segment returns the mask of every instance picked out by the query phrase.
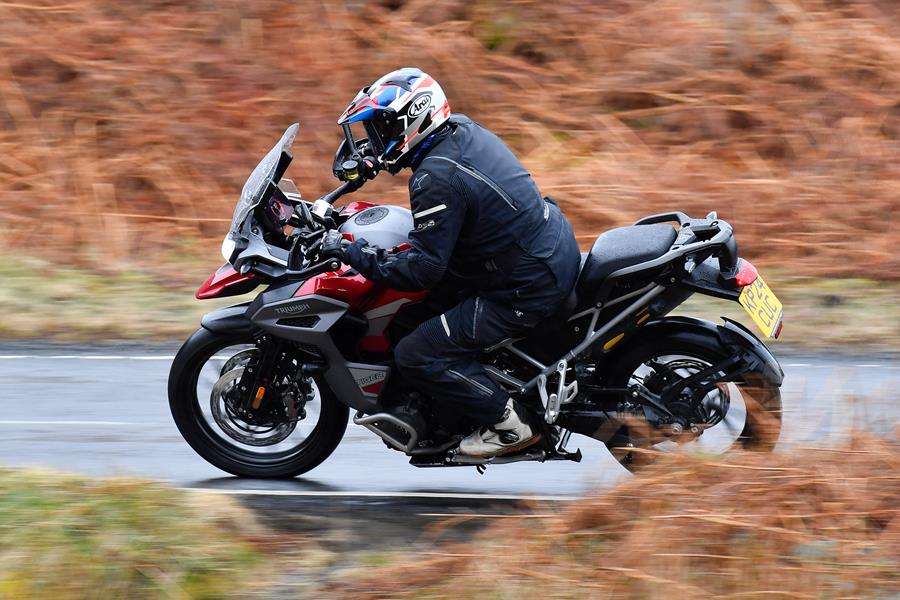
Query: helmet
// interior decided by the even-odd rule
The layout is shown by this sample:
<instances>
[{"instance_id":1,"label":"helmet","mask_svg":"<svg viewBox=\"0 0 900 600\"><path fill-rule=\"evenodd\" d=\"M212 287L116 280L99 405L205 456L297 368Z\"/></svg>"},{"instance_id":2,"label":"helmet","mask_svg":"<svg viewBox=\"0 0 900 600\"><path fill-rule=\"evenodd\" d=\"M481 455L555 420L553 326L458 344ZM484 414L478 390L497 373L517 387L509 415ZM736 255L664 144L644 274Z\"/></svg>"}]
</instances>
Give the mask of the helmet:
<instances>
[{"instance_id":1,"label":"helmet","mask_svg":"<svg viewBox=\"0 0 900 600\"><path fill-rule=\"evenodd\" d=\"M350 127L352 123L362 122L366 131L370 151L384 169L394 174L406 164L405 157L433 132L449 119L450 107L442 88L433 78L417 68L402 68L385 75L360 91L338 120L338 124L343 126L347 144L352 150L360 141L354 140Z\"/></svg>"}]
</instances>

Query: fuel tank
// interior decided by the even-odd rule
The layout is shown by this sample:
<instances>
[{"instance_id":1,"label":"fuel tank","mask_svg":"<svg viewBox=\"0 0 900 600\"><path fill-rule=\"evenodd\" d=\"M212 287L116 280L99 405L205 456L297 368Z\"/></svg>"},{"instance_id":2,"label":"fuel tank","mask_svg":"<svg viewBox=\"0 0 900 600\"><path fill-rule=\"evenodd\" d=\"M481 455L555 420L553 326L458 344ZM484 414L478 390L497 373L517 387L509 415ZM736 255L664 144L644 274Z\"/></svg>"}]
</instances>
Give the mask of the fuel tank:
<instances>
[{"instance_id":1,"label":"fuel tank","mask_svg":"<svg viewBox=\"0 0 900 600\"><path fill-rule=\"evenodd\" d=\"M390 249L408 241L408 234L413 228L413 218L410 210L402 207L390 205L371 206L356 213L339 228L340 232L353 234L354 239L364 238L368 242L385 249Z\"/></svg>"}]
</instances>

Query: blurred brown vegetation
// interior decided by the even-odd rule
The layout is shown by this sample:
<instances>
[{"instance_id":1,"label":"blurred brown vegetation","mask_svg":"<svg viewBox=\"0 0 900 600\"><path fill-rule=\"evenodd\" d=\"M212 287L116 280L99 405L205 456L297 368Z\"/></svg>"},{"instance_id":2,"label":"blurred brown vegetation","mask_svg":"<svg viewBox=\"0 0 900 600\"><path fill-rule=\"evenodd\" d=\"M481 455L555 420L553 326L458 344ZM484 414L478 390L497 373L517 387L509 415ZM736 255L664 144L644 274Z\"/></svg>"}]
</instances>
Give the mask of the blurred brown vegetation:
<instances>
[{"instance_id":1,"label":"blurred brown vegetation","mask_svg":"<svg viewBox=\"0 0 900 600\"><path fill-rule=\"evenodd\" d=\"M701 214L714 209L734 223L746 253L762 263L784 265L788 273L900 279L896 217L900 200L900 12L890 0L619 0L596 3L587 0L436 2L424 1L150 0L142 2L24 0L0 4L0 224L9 247L23 246L58 260L97 266L113 259L144 263L169 251L215 252L245 175L291 121L301 120L291 175L308 198L334 187L329 161L339 139L336 117L359 88L390 69L414 64L430 72L445 86L453 107L501 134L522 157L544 191L559 199L586 245L603 228L625 224L646 213L675 209ZM402 179L384 176L360 194L369 199L406 203Z\"/></svg>"},{"instance_id":2,"label":"blurred brown vegetation","mask_svg":"<svg viewBox=\"0 0 900 600\"><path fill-rule=\"evenodd\" d=\"M847 446L772 454L734 453L722 462L675 454L606 494L576 502L557 512L547 508L521 518L504 519L484 531L473 542L436 548L435 553L396 557L392 566L345 578L335 597L382 598L454 598L462 596L477 598L632 598L636 599L789 597L794 598L893 598L900 587L900 445L858 437Z\"/></svg>"}]
</instances>

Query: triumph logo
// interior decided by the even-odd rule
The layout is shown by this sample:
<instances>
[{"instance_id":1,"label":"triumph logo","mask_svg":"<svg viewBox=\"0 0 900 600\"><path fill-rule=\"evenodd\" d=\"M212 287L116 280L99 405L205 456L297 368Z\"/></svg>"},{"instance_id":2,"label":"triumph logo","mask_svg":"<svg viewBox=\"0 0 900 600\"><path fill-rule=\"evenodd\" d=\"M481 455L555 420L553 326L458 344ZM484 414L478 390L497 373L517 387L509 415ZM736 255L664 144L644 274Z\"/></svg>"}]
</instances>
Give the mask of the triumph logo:
<instances>
[{"instance_id":1,"label":"triumph logo","mask_svg":"<svg viewBox=\"0 0 900 600\"><path fill-rule=\"evenodd\" d=\"M290 306L276 307L274 310L275 313L281 315L287 315L299 313L304 312L310 308L310 304L306 303L291 305Z\"/></svg>"},{"instance_id":2,"label":"triumph logo","mask_svg":"<svg viewBox=\"0 0 900 600\"><path fill-rule=\"evenodd\" d=\"M412 102L408 111L408 116L412 118L416 117L426 110L430 106L431 102L432 94L428 92L419 97Z\"/></svg>"}]
</instances>

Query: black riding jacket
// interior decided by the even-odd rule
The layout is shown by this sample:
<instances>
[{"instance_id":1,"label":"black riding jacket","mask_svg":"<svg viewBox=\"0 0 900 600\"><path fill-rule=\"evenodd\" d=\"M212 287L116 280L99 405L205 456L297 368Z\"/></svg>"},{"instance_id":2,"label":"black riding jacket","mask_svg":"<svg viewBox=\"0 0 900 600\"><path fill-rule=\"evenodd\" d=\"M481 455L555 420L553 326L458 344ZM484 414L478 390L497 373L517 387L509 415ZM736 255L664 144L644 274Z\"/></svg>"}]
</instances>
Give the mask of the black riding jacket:
<instances>
[{"instance_id":1,"label":"black riding jacket","mask_svg":"<svg viewBox=\"0 0 900 600\"><path fill-rule=\"evenodd\" d=\"M392 254L359 238L345 252L346 261L368 278L398 289L419 290L432 288L448 274L471 283L481 296L498 300L518 300L517 304L541 305L541 299L552 302L551 296L567 295L574 285L579 263L579 250L570 225L555 204L544 199L528 172L499 138L464 115L452 115L446 128L436 134L424 156L414 157L408 188L415 227L409 234L410 250Z\"/></svg>"}]
</instances>

